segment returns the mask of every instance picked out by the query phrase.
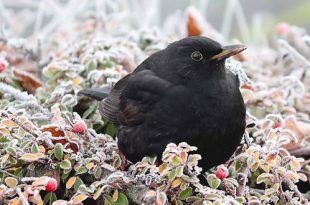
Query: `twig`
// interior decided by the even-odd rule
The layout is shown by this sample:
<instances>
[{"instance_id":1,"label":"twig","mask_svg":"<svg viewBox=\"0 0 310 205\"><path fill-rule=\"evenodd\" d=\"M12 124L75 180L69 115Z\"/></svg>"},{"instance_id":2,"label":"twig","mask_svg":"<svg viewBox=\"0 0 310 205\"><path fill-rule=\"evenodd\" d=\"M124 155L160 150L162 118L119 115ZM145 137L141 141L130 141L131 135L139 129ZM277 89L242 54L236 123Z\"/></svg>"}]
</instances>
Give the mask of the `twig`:
<instances>
[{"instance_id":1,"label":"twig","mask_svg":"<svg viewBox=\"0 0 310 205\"><path fill-rule=\"evenodd\" d=\"M19 196L19 197L22 201L22 205L29 205L28 201L25 197L21 191L22 190L18 187L17 189L16 187L16 191Z\"/></svg>"},{"instance_id":2,"label":"twig","mask_svg":"<svg viewBox=\"0 0 310 205\"><path fill-rule=\"evenodd\" d=\"M10 176L19 180L21 179L15 175L8 172L4 170L0 169L0 171L1 173L6 174Z\"/></svg>"},{"instance_id":3,"label":"twig","mask_svg":"<svg viewBox=\"0 0 310 205\"><path fill-rule=\"evenodd\" d=\"M310 68L310 62L301 54L286 41L282 39L278 40L279 44L286 48L293 56L296 60L296 62L302 62L305 66L306 64L306 67Z\"/></svg>"},{"instance_id":4,"label":"twig","mask_svg":"<svg viewBox=\"0 0 310 205\"><path fill-rule=\"evenodd\" d=\"M241 168L241 172L239 173L238 174L237 179L239 186L237 188L236 195L239 196L244 196L245 189L246 185L248 172L248 168L245 166Z\"/></svg>"},{"instance_id":5,"label":"twig","mask_svg":"<svg viewBox=\"0 0 310 205\"><path fill-rule=\"evenodd\" d=\"M222 181L221 186L222 184L222 186L231 196L236 197L236 195L235 191L228 186Z\"/></svg>"}]
</instances>

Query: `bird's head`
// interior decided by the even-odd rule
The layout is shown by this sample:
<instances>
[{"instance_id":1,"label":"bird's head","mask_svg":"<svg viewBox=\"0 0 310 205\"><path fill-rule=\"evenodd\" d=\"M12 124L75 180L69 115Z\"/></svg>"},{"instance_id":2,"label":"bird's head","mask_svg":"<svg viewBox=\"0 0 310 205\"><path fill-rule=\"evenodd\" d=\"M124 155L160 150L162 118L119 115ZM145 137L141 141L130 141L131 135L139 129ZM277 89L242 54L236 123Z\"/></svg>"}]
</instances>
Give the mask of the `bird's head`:
<instances>
[{"instance_id":1,"label":"bird's head","mask_svg":"<svg viewBox=\"0 0 310 205\"><path fill-rule=\"evenodd\" d=\"M246 49L247 48L243 45L238 44L236 45L223 46L217 42L207 37L196 36L194 37L188 37L175 42L171 44L165 49L164 54L170 67L174 68L176 72L184 74L196 74L194 75L217 73L224 70L225 59L236 54L237 54Z\"/></svg>"}]
</instances>

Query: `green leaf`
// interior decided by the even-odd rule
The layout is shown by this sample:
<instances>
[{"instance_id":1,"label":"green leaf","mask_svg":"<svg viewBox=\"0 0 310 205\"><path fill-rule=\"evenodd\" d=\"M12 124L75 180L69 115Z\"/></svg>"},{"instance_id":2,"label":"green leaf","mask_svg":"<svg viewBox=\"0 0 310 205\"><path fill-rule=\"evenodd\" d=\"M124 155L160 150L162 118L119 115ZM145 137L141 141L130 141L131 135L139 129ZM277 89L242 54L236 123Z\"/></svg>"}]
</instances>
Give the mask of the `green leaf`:
<instances>
[{"instance_id":1,"label":"green leaf","mask_svg":"<svg viewBox=\"0 0 310 205\"><path fill-rule=\"evenodd\" d=\"M53 192L49 192L44 196L43 200L44 204L48 204L49 201L51 197L51 193Z\"/></svg>"},{"instance_id":2,"label":"green leaf","mask_svg":"<svg viewBox=\"0 0 310 205\"><path fill-rule=\"evenodd\" d=\"M173 180L176 176L176 170L174 169L170 171L168 175L168 179L171 180Z\"/></svg>"},{"instance_id":3,"label":"green leaf","mask_svg":"<svg viewBox=\"0 0 310 205\"><path fill-rule=\"evenodd\" d=\"M44 204L51 204L58 199L57 198L57 197L54 192L50 192L45 195L43 200Z\"/></svg>"},{"instance_id":4,"label":"green leaf","mask_svg":"<svg viewBox=\"0 0 310 205\"><path fill-rule=\"evenodd\" d=\"M75 182L74 185L74 192L76 192L81 185L84 184L82 180L81 181L80 177L77 177Z\"/></svg>"},{"instance_id":5,"label":"green leaf","mask_svg":"<svg viewBox=\"0 0 310 205\"><path fill-rule=\"evenodd\" d=\"M81 193L88 194L88 190L85 184L81 184L79 187L77 192Z\"/></svg>"},{"instance_id":6,"label":"green leaf","mask_svg":"<svg viewBox=\"0 0 310 205\"><path fill-rule=\"evenodd\" d=\"M64 181L67 177L68 179L68 177L70 174L70 172L66 173L63 173L61 176L61 177Z\"/></svg>"},{"instance_id":7,"label":"green leaf","mask_svg":"<svg viewBox=\"0 0 310 205\"><path fill-rule=\"evenodd\" d=\"M38 153L39 151L39 147L37 143L36 142L32 145L31 150L31 152L34 153Z\"/></svg>"},{"instance_id":8,"label":"green leaf","mask_svg":"<svg viewBox=\"0 0 310 205\"><path fill-rule=\"evenodd\" d=\"M98 103L97 101L93 101L90 105L88 109L84 112L82 118L90 118L91 114L92 114L96 111Z\"/></svg>"},{"instance_id":9,"label":"green leaf","mask_svg":"<svg viewBox=\"0 0 310 205\"><path fill-rule=\"evenodd\" d=\"M108 122L106 125L105 129L105 133L113 137L113 135L114 137L116 132L115 129L112 123Z\"/></svg>"},{"instance_id":10,"label":"green leaf","mask_svg":"<svg viewBox=\"0 0 310 205\"><path fill-rule=\"evenodd\" d=\"M106 203L110 205L115 205L115 204L112 197L106 194L104 194L105 203Z\"/></svg>"},{"instance_id":11,"label":"green leaf","mask_svg":"<svg viewBox=\"0 0 310 205\"><path fill-rule=\"evenodd\" d=\"M176 205L183 205L183 202L181 200L177 200L176 203Z\"/></svg>"},{"instance_id":12,"label":"green leaf","mask_svg":"<svg viewBox=\"0 0 310 205\"><path fill-rule=\"evenodd\" d=\"M184 167L182 166L180 166L176 168L176 177L181 177L183 175L183 171Z\"/></svg>"},{"instance_id":13,"label":"green leaf","mask_svg":"<svg viewBox=\"0 0 310 205\"><path fill-rule=\"evenodd\" d=\"M221 180L217 178L215 174L209 174L207 177L207 181L210 187L214 189L218 188L221 182Z\"/></svg>"},{"instance_id":14,"label":"green leaf","mask_svg":"<svg viewBox=\"0 0 310 205\"><path fill-rule=\"evenodd\" d=\"M280 183L277 183L273 185L274 186L270 188L265 190L265 195L271 195L278 191L280 185L278 184Z\"/></svg>"},{"instance_id":15,"label":"green leaf","mask_svg":"<svg viewBox=\"0 0 310 205\"><path fill-rule=\"evenodd\" d=\"M96 200L100 197L103 191L104 187L102 187L98 189L93 196L93 199Z\"/></svg>"},{"instance_id":16,"label":"green leaf","mask_svg":"<svg viewBox=\"0 0 310 205\"><path fill-rule=\"evenodd\" d=\"M7 153L13 156L16 156L16 149L11 147L7 147L6 150Z\"/></svg>"},{"instance_id":17,"label":"green leaf","mask_svg":"<svg viewBox=\"0 0 310 205\"><path fill-rule=\"evenodd\" d=\"M241 162L239 161L238 160L235 164L235 171L238 172L239 172L242 166Z\"/></svg>"},{"instance_id":18,"label":"green leaf","mask_svg":"<svg viewBox=\"0 0 310 205\"><path fill-rule=\"evenodd\" d=\"M83 166L81 166L76 173L76 174L80 175L78 174L83 174L87 172L87 168Z\"/></svg>"},{"instance_id":19,"label":"green leaf","mask_svg":"<svg viewBox=\"0 0 310 205\"><path fill-rule=\"evenodd\" d=\"M259 175L256 180L256 183L259 184L264 182L265 183L269 183L267 182L273 180L274 176L272 174L268 173L263 173Z\"/></svg>"},{"instance_id":20,"label":"green leaf","mask_svg":"<svg viewBox=\"0 0 310 205\"><path fill-rule=\"evenodd\" d=\"M242 204L246 202L245 198L243 197L236 197L235 200Z\"/></svg>"},{"instance_id":21,"label":"green leaf","mask_svg":"<svg viewBox=\"0 0 310 205\"><path fill-rule=\"evenodd\" d=\"M90 59L86 64L85 66L88 71L89 71L93 70L97 68L97 64L98 64L96 59Z\"/></svg>"},{"instance_id":22,"label":"green leaf","mask_svg":"<svg viewBox=\"0 0 310 205\"><path fill-rule=\"evenodd\" d=\"M214 201L222 199L220 195L219 194L211 193L209 194L207 194L205 195L205 199Z\"/></svg>"},{"instance_id":23,"label":"green leaf","mask_svg":"<svg viewBox=\"0 0 310 205\"><path fill-rule=\"evenodd\" d=\"M117 202L116 200L116 205L128 205L129 203L127 198L126 195L122 194L124 193L119 192Z\"/></svg>"},{"instance_id":24,"label":"green leaf","mask_svg":"<svg viewBox=\"0 0 310 205\"><path fill-rule=\"evenodd\" d=\"M55 156L58 160L62 160L63 156L63 145L61 143L57 143L55 146L54 150L54 154Z\"/></svg>"},{"instance_id":25,"label":"green leaf","mask_svg":"<svg viewBox=\"0 0 310 205\"><path fill-rule=\"evenodd\" d=\"M60 167L63 169L71 169L71 162L68 160L64 160L60 162Z\"/></svg>"},{"instance_id":26,"label":"green leaf","mask_svg":"<svg viewBox=\"0 0 310 205\"><path fill-rule=\"evenodd\" d=\"M192 188L191 187L187 187L187 188L179 193L178 198L181 200L185 200L186 198L191 196L192 194Z\"/></svg>"},{"instance_id":27,"label":"green leaf","mask_svg":"<svg viewBox=\"0 0 310 205\"><path fill-rule=\"evenodd\" d=\"M20 148L23 150L24 150L29 147L32 142L27 140L28 141L23 141L21 144Z\"/></svg>"},{"instance_id":28,"label":"green leaf","mask_svg":"<svg viewBox=\"0 0 310 205\"><path fill-rule=\"evenodd\" d=\"M102 172L102 168L99 166L97 166L95 170L94 177L95 175L95 179L96 177L97 179L101 177Z\"/></svg>"},{"instance_id":29,"label":"green leaf","mask_svg":"<svg viewBox=\"0 0 310 205\"><path fill-rule=\"evenodd\" d=\"M55 193L53 191L51 194L51 203L52 203L57 200L57 197Z\"/></svg>"},{"instance_id":30,"label":"green leaf","mask_svg":"<svg viewBox=\"0 0 310 205\"><path fill-rule=\"evenodd\" d=\"M19 127L18 130L18 135L21 139L22 138L26 135L26 132L23 128Z\"/></svg>"}]
</instances>

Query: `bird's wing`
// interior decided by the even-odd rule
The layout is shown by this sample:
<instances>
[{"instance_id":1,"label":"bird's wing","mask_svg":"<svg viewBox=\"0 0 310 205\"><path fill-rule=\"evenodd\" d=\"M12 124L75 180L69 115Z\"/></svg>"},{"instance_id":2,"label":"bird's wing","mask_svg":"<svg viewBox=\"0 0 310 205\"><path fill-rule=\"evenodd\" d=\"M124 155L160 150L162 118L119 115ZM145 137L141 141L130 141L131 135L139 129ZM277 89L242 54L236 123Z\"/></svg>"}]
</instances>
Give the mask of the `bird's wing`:
<instances>
[{"instance_id":1,"label":"bird's wing","mask_svg":"<svg viewBox=\"0 0 310 205\"><path fill-rule=\"evenodd\" d=\"M109 94L108 97L101 101L99 105L99 108L101 115L109 121L115 124L118 124L117 115L120 109L120 96L122 91L126 86L126 85L128 82L128 80L132 74L129 74L127 75L116 83Z\"/></svg>"},{"instance_id":2,"label":"bird's wing","mask_svg":"<svg viewBox=\"0 0 310 205\"><path fill-rule=\"evenodd\" d=\"M151 110L153 105L160 100L167 91L171 84L167 81L157 76L153 71L149 70L143 70L128 75L119 81L114 87L107 98L100 103L100 109L101 113L104 117L110 121L115 124L127 125L131 125L138 124L142 122L146 113Z\"/></svg>"}]
</instances>

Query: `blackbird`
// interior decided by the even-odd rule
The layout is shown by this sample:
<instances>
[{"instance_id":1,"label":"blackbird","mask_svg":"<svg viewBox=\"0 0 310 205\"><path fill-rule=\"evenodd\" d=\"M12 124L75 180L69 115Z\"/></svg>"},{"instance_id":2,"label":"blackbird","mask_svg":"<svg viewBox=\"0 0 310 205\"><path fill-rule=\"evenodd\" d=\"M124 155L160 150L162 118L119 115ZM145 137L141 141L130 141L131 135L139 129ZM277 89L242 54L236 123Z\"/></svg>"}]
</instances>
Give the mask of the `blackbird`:
<instances>
[{"instance_id":1,"label":"blackbird","mask_svg":"<svg viewBox=\"0 0 310 205\"><path fill-rule=\"evenodd\" d=\"M99 107L101 115L115 125L117 131L118 145L120 150L129 161L136 162L147 156L157 156L160 160L163 151L168 143L176 143L185 142L198 148L198 152L203 157L198 164L206 170L216 165L223 163L229 159L239 145L245 130L245 115L246 111L243 99L239 90L239 82L237 77L225 68L225 59L246 49L243 45L222 46L217 42L208 38L195 36L182 39L171 44L166 48L155 53L145 60L132 72L117 82L110 92L105 89L93 88L82 90L79 94L91 97L101 101Z\"/></svg>"}]
</instances>

